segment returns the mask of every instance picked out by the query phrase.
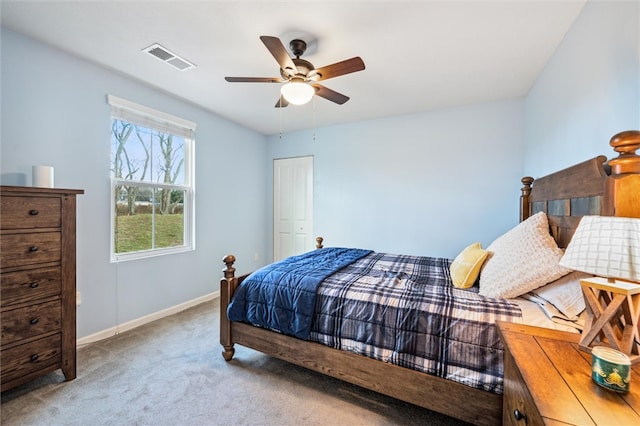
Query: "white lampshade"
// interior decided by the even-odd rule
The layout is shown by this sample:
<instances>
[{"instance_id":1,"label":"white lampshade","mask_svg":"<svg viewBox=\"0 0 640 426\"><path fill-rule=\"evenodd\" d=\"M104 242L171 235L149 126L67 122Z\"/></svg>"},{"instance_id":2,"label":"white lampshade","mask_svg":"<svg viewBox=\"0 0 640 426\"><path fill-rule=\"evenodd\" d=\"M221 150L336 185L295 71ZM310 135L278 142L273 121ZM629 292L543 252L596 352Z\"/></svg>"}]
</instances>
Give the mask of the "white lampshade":
<instances>
[{"instance_id":1,"label":"white lampshade","mask_svg":"<svg viewBox=\"0 0 640 426\"><path fill-rule=\"evenodd\" d=\"M640 283L640 218L632 218L597 216L583 216L560 262L561 266L602 277L632 281Z\"/></svg>"},{"instance_id":2,"label":"white lampshade","mask_svg":"<svg viewBox=\"0 0 640 426\"><path fill-rule=\"evenodd\" d=\"M292 81L282 86L281 93L284 97L289 103L297 105L301 105L306 103L310 101L313 96L315 92L313 87L303 82L296 81Z\"/></svg>"}]
</instances>

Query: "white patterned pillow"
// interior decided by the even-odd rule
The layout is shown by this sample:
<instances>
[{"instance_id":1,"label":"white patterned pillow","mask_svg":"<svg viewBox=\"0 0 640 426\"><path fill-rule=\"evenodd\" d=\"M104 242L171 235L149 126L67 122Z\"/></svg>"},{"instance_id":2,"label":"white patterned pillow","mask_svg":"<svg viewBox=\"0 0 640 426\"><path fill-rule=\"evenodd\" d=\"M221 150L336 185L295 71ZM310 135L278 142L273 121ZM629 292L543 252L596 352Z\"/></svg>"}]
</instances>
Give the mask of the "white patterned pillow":
<instances>
[{"instance_id":1,"label":"white patterned pillow","mask_svg":"<svg viewBox=\"0 0 640 426\"><path fill-rule=\"evenodd\" d=\"M535 289L571 272L571 270L558 265L563 253L549 233L548 219L543 211L532 216L498 238L487 247L489 256L481 271L479 295L497 298L513 298Z\"/></svg>"}]
</instances>

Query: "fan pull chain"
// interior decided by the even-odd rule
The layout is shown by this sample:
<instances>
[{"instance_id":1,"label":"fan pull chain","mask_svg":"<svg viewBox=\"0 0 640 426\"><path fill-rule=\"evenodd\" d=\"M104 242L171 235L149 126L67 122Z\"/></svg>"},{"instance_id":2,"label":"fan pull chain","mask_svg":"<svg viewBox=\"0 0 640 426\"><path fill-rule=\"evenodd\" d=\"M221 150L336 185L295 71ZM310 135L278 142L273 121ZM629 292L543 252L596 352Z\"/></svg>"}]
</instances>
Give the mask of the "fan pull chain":
<instances>
[{"instance_id":1,"label":"fan pull chain","mask_svg":"<svg viewBox=\"0 0 640 426\"><path fill-rule=\"evenodd\" d=\"M280 106L279 111L279 139L282 140L282 100L282 96L280 96L279 103Z\"/></svg>"},{"instance_id":2,"label":"fan pull chain","mask_svg":"<svg viewBox=\"0 0 640 426\"><path fill-rule=\"evenodd\" d=\"M312 99L313 105L312 121L313 133L313 141L317 140L316 139L316 125L315 121L316 107L316 96L314 95Z\"/></svg>"}]
</instances>

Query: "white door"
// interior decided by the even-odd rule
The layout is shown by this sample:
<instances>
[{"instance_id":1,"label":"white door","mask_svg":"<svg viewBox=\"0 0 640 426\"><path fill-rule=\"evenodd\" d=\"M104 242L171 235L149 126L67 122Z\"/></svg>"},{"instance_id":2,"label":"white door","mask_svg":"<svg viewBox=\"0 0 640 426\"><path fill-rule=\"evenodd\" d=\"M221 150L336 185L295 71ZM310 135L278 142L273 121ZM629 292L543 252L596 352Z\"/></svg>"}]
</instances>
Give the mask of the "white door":
<instances>
[{"instance_id":1,"label":"white door","mask_svg":"<svg viewBox=\"0 0 640 426\"><path fill-rule=\"evenodd\" d=\"M297 157L299 158L278 159L274 160L273 198L274 212L274 232L273 237L274 245L273 250L274 262L296 254L300 254L312 250L315 246L313 232L313 157Z\"/></svg>"}]
</instances>

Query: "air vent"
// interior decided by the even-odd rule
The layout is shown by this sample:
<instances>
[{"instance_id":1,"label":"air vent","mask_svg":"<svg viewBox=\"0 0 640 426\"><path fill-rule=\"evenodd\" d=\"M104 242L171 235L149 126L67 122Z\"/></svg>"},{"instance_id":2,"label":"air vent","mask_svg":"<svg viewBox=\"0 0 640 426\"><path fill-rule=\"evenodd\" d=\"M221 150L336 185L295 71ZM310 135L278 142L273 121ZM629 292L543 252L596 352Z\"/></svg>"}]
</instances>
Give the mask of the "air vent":
<instances>
[{"instance_id":1,"label":"air vent","mask_svg":"<svg viewBox=\"0 0 640 426\"><path fill-rule=\"evenodd\" d=\"M195 65L184 59L175 54L159 44L156 43L142 50L164 62L181 71L184 71L196 67Z\"/></svg>"}]
</instances>

